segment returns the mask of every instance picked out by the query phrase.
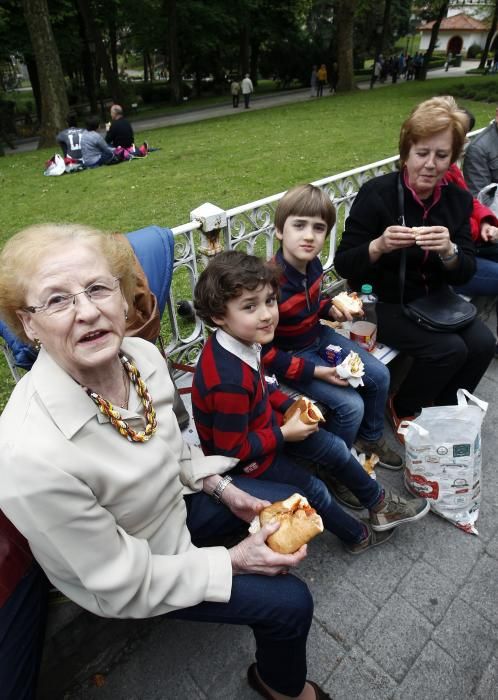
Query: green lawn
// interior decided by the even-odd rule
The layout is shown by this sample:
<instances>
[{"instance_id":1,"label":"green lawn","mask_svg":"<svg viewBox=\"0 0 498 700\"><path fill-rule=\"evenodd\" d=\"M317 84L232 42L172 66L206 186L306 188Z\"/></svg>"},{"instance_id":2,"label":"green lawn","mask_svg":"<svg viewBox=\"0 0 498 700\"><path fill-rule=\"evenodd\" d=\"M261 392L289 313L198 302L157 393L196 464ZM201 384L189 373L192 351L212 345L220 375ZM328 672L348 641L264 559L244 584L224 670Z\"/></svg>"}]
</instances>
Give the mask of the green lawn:
<instances>
[{"instance_id":1,"label":"green lawn","mask_svg":"<svg viewBox=\"0 0 498 700\"><path fill-rule=\"evenodd\" d=\"M171 227L189 221L189 211L206 201L228 208L282 191L298 183L315 180L396 154L400 124L414 104L435 94L449 91L456 79L447 78L417 83L412 82L370 91L364 91L259 111L241 113L235 116L140 133L140 139L160 148L146 159L55 178L43 177L44 163L53 153L55 148L0 158L0 190L2 194L0 213L0 243L28 224L50 221L67 221L87 223L110 231L129 231L152 223ZM484 125L494 114L494 105L468 101L461 102L474 112L477 120L476 128ZM3 400L10 390L3 367L0 374Z\"/></svg>"}]
</instances>

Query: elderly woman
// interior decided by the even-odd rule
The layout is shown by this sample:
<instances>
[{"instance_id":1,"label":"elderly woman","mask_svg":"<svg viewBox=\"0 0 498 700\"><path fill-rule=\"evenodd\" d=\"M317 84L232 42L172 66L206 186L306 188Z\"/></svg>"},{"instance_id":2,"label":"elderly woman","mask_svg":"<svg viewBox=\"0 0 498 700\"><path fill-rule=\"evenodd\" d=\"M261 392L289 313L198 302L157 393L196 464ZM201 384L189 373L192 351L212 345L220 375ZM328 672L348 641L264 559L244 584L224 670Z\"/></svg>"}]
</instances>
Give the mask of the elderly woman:
<instances>
[{"instance_id":1,"label":"elderly woman","mask_svg":"<svg viewBox=\"0 0 498 700\"><path fill-rule=\"evenodd\" d=\"M79 605L103 617L142 618L165 614L177 618L251 625L256 641L256 663L249 666L248 681L265 698L329 698L316 684L306 681L306 642L312 616L312 600L306 585L294 576L282 576L304 559L306 547L291 555L276 554L264 542L278 526L273 523L230 549L220 546L199 548L191 542L229 533L254 517L266 503L288 496L293 488L236 477L231 483L221 475L236 463L231 457L204 457L198 449L183 443L172 409L173 386L163 359L153 344L139 338L123 338L134 281L132 251L115 237L82 226L50 224L28 228L11 238L0 255L0 312L15 332L42 348L32 369L16 387L0 420L1 471L0 476L0 508L28 540L34 555L53 584Z\"/></svg>"},{"instance_id":2,"label":"elderly woman","mask_svg":"<svg viewBox=\"0 0 498 700\"><path fill-rule=\"evenodd\" d=\"M469 223L472 210L471 194L444 180L450 165L457 160L464 144L468 117L454 105L444 101L436 106L430 100L419 105L402 125L400 137L400 173L390 173L371 180L362 186L352 206L335 259L336 270L357 290L363 282L371 283L380 301L377 307L379 340L406 352L413 358L413 364L396 395L389 399L389 415L395 431L403 419L412 418L425 406L455 404L458 387L473 391L485 372L494 354L494 339L490 332L478 318L457 332L435 332L419 326L404 314L400 301L400 271L401 251L406 250L406 276L404 290L404 303L420 298L445 285L460 285L468 281L476 271L475 254ZM399 195L403 204L405 225L400 224ZM420 233L411 227L427 227Z\"/></svg>"}]
</instances>

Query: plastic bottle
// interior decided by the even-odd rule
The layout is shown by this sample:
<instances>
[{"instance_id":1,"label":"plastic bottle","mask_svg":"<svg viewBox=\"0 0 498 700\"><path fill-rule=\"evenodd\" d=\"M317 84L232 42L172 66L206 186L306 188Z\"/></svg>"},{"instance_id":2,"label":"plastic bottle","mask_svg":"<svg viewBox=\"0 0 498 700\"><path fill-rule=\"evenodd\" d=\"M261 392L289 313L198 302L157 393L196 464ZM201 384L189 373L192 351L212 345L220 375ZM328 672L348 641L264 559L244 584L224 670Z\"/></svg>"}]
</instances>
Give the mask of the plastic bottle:
<instances>
[{"instance_id":1,"label":"plastic bottle","mask_svg":"<svg viewBox=\"0 0 498 700\"><path fill-rule=\"evenodd\" d=\"M364 317L362 320L356 321L352 324L350 334L351 339L356 341L360 346L370 352L375 348L377 331L377 318L376 311L377 297L373 293L371 284L364 284L361 288L361 293L360 297L363 307Z\"/></svg>"}]
</instances>

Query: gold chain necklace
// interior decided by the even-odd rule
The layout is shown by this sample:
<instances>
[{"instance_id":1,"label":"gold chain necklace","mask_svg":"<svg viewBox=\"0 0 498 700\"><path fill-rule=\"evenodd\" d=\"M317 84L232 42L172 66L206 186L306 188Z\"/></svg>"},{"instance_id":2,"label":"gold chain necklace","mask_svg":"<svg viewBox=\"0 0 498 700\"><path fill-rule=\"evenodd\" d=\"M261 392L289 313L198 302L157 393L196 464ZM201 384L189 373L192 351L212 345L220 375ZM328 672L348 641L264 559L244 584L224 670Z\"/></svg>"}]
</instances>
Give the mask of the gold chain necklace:
<instances>
[{"instance_id":1,"label":"gold chain necklace","mask_svg":"<svg viewBox=\"0 0 498 700\"><path fill-rule=\"evenodd\" d=\"M157 428L157 420L151 397L147 388L136 366L122 354L120 360L130 380L134 385L144 407L147 423L144 431L136 431L128 425L128 423L122 419L120 412L108 401L87 387L82 387L85 391L98 407L103 414L109 417L110 422L118 431L122 436L127 438L130 442L146 442L152 437Z\"/></svg>"}]
</instances>

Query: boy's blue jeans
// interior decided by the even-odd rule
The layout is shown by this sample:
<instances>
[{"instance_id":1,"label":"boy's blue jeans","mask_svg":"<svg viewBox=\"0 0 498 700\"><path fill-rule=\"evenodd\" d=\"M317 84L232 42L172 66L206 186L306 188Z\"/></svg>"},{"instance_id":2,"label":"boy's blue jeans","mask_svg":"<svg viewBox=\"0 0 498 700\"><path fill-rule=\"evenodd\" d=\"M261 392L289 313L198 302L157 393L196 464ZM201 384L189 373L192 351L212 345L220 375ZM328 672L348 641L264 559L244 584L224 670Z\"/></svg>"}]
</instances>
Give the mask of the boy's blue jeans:
<instances>
[{"instance_id":1,"label":"boy's blue jeans","mask_svg":"<svg viewBox=\"0 0 498 700\"><path fill-rule=\"evenodd\" d=\"M498 296L498 260L476 256L476 271L472 278L465 284L454 286L454 289L457 293L472 296L476 295L491 296ZM497 304L497 319L498 317L498 302Z\"/></svg>"},{"instance_id":2,"label":"boy's blue jeans","mask_svg":"<svg viewBox=\"0 0 498 700\"><path fill-rule=\"evenodd\" d=\"M204 602L192 607L168 613L169 618L232 624L248 625L252 628L256 642L256 660L259 675L274 690L292 697L297 696L302 692L307 676L306 653L306 643L313 612L313 600L305 583L293 575L266 576L265 575L234 575L230 600L226 603ZM228 508L215 502L210 496L202 492L184 497L187 508L187 525L194 541L216 535L228 534L241 527L241 521L232 514ZM272 502L285 499L297 490L292 485L278 484L242 476L234 476L233 480L236 486L258 498Z\"/></svg>"},{"instance_id":3,"label":"boy's blue jeans","mask_svg":"<svg viewBox=\"0 0 498 700\"><path fill-rule=\"evenodd\" d=\"M321 326L319 338L310 346L302 350L293 352L297 356L311 360L317 365L326 366L327 362L324 358L325 347L330 344L338 345L348 354L350 350L357 352L365 365L364 386L357 389L339 386L317 379L304 383L285 380L289 385L329 408L325 426L326 430L340 436L349 448L358 437L370 442L376 441L383 435L384 413L388 395L390 376L387 367L369 353L361 348L357 343L346 338L327 326Z\"/></svg>"}]
</instances>

